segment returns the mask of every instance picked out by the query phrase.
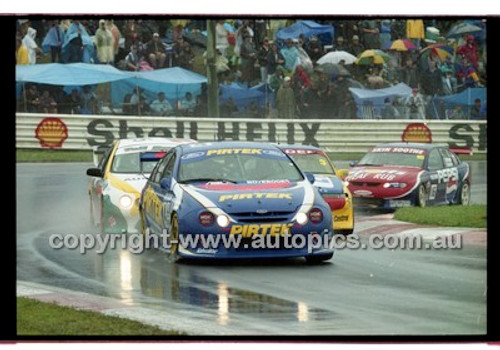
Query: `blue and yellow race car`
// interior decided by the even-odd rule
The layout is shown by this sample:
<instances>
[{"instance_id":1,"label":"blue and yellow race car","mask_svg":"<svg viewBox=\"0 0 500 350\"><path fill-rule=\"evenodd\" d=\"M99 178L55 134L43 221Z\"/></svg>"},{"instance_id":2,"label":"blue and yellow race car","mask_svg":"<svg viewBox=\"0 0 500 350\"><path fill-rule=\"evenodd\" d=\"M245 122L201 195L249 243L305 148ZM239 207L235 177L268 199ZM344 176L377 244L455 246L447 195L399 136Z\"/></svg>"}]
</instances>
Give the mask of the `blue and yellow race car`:
<instances>
[{"instance_id":1,"label":"blue and yellow race car","mask_svg":"<svg viewBox=\"0 0 500 350\"><path fill-rule=\"evenodd\" d=\"M142 192L139 204L143 235L147 242L155 237L168 235L168 244L160 248L168 249L173 258L255 258L278 257L305 257L308 262L315 263L330 259L334 250L329 243L333 235L331 209L312 184L315 176L303 174L292 159L276 146L270 144L247 142L215 142L178 146L171 149L156 165Z\"/></svg>"}]
</instances>

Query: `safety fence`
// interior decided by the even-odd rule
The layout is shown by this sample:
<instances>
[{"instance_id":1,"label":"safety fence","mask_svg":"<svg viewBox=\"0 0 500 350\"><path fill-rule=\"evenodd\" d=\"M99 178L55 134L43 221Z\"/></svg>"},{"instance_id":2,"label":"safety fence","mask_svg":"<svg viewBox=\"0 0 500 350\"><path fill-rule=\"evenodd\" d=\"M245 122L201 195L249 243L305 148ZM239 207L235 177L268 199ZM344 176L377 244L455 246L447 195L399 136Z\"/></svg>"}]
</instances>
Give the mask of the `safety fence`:
<instances>
[{"instance_id":1,"label":"safety fence","mask_svg":"<svg viewBox=\"0 0 500 350\"><path fill-rule=\"evenodd\" d=\"M433 143L444 143L452 147L467 147L478 153L487 153L486 121L416 120L335 120L313 119L247 119L127 116L40 114L16 113L16 148L44 148L82 150L108 145L117 139L140 137L150 137L187 138L203 141L234 140L305 144L318 146L330 152L365 152L370 148L381 143L401 141L403 132L410 123L424 122L431 131Z\"/></svg>"}]
</instances>

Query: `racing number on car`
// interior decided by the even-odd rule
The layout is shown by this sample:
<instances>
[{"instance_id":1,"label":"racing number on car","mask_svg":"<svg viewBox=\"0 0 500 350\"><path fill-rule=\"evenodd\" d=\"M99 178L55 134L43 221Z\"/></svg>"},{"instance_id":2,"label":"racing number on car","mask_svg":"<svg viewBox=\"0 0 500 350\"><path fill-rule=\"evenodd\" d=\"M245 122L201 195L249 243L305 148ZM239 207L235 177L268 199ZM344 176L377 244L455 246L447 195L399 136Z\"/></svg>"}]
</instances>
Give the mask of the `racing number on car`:
<instances>
[{"instance_id":1,"label":"racing number on car","mask_svg":"<svg viewBox=\"0 0 500 350\"><path fill-rule=\"evenodd\" d=\"M436 184L432 184L430 189L429 196L429 200L434 200L436 196L437 190L437 186Z\"/></svg>"}]
</instances>

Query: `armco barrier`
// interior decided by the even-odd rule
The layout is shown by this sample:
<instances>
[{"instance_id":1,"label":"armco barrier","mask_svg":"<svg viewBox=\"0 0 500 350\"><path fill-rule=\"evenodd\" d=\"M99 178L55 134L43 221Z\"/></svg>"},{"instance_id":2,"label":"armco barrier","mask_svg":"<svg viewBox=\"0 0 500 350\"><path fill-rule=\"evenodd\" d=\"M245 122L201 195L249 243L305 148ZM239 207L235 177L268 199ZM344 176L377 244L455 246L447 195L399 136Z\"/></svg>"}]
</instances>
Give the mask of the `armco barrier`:
<instances>
[{"instance_id":1,"label":"armco barrier","mask_svg":"<svg viewBox=\"0 0 500 350\"><path fill-rule=\"evenodd\" d=\"M365 152L370 148L380 143L400 141L403 132L407 125L419 120L345 120L293 119L288 120L268 119L242 119L130 116L39 114L16 113L16 148L51 148L80 150L110 144L114 139L153 136L183 138L191 138L200 141L233 140L264 141L286 143L309 144L319 146L330 152ZM430 120L425 122L432 132L433 143L447 143L452 147L468 147L478 154L487 152L486 121L446 121Z\"/></svg>"}]
</instances>

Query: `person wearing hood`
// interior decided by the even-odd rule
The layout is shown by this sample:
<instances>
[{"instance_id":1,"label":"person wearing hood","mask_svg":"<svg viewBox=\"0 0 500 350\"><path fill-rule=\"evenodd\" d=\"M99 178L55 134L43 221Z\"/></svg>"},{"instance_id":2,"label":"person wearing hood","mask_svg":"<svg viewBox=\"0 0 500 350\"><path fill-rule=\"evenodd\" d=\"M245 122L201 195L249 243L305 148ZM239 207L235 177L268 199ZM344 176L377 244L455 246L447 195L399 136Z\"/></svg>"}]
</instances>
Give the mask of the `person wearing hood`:
<instances>
[{"instance_id":1,"label":"person wearing hood","mask_svg":"<svg viewBox=\"0 0 500 350\"><path fill-rule=\"evenodd\" d=\"M110 30L106 26L105 20L99 20L99 28L96 32L94 40L96 46L97 52L97 56L100 62L101 63L106 64L113 63L114 59L114 49L113 47L114 43L114 39L112 34Z\"/></svg>"},{"instance_id":2,"label":"person wearing hood","mask_svg":"<svg viewBox=\"0 0 500 350\"><path fill-rule=\"evenodd\" d=\"M279 119L291 119L295 118L296 114L295 115L296 109L296 101L294 92L291 86L291 81L290 77L285 77L283 85L279 89L276 95L276 107Z\"/></svg>"},{"instance_id":3,"label":"person wearing hood","mask_svg":"<svg viewBox=\"0 0 500 350\"><path fill-rule=\"evenodd\" d=\"M61 49L64 38L64 31L60 24L59 25L59 20L54 20L51 27L47 33L43 41L42 46L44 53L50 50L51 56L51 63L62 62L61 55Z\"/></svg>"},{"instance_id":4,"label":"person wearing hood","mask_svg":"<svg viewBox=\"0 0 500 350\"><path fill-rule=\"evenodd\" d=\"M22 24L22 32L24 36L22 40L23 45L28 49L28 57L30 65L36 64L37 53L41 51L37 44L35 40L37 32L35 29L29 26L29 21Z\"/></svg>"},{"instance_id":5,"label":"person wearing hood","mask_svg":"<svg viewBox=\"0 0 500 350\"><path fill-rule=\"evenodd\" d=\"M476 70L480 67L478 67L479 61L479 57L478 48L473 35L469 35L468 34L466 43L458 48L457 53L463 56L467 59L467 61L473 65Z\"/></svg>"},{"instance_id":6,"label":"person wearing hood","mask_svg":"<svg viewBox=\"0 0 500 350\"><path fill-rule=\"evenodd\" d=\"M284 58L285 62L284 67L289 72L293 71L297 63L297 60L299 56L299 51L294 42L292 39L286 39L286 46L282 48L280 52ZM299 40L295 39L293 39L297 42Z\"/></svg>"}]
</instances>

